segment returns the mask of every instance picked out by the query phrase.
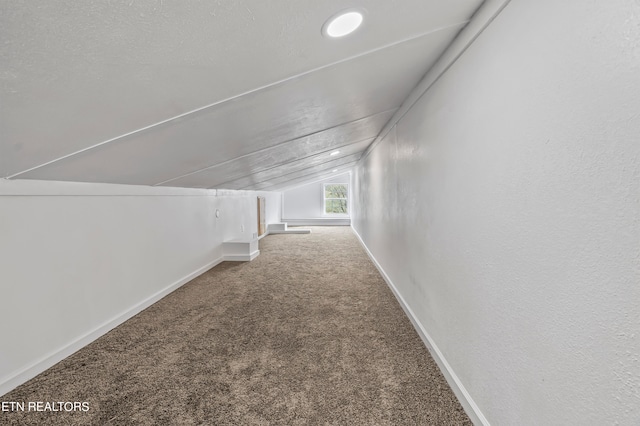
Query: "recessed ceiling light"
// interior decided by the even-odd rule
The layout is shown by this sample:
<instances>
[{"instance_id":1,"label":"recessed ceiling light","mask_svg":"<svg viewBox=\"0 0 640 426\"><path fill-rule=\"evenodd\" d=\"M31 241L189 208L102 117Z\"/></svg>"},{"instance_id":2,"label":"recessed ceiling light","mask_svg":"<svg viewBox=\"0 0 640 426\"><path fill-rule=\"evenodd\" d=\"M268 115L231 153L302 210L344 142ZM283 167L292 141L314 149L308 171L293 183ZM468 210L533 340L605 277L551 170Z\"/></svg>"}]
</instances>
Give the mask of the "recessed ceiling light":
<instances>
[{"instance_id":1,"label":"recessed ceiling light","mask_svg":"<svg viewBox=\"0 0 640 426\"><path fill-rule=\"evenodd\" d=\"M363 15L360 11L352 10L347 10L331 17L324 25L322 31L324 35L334 38L346 36L356 30L363 23Z\"/></svg>"},{"instance_id":2,"label":"recessed ceiling light","mask_svg":"<svg viewBox=\"0 0 640 426\"><path fill-rule=\"evenodd\" d=\"M332 172L336 172L339 170L337 169L333 169Z\"/></svg>"},{"instance_id":3,"label":"recessed ceiling light","mask_svg":"<svg viewBox=\"0 0 640 426\"><path fill-rule=\"evenodd\" d=\"M330 153L330 156L334 156L340 153L340 151L338 150L335 151Z\"/></svg>"}]
</instances>

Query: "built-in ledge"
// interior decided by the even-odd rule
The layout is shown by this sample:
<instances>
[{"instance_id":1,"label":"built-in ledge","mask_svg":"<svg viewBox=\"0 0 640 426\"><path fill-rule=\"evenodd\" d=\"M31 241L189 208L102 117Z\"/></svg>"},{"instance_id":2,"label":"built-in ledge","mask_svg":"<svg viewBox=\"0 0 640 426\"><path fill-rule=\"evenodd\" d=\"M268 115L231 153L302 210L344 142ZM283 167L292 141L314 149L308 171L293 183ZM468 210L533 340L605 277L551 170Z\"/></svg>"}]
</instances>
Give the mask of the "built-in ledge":
<instances>
[{"instance_id":1,"label":"built-in ledge","mask_svg":"<svg viewBox=\"0 0 640 426\"><path fill-rule=\"evenodd\" d=\"M260 253L258 246L258 239L254 239L250 240L231 240L223 242L222 246L223 252L223 259L226 261L250 261L256 258Z\"/></svg>"},{"instance_id":2,"label":"built-in ledge","mask_svg":"<svg viewBox=\"0 0 640 426\"><path fill-rule=\"evenodd\" d=\"M269 224L267 228L267 234L306 234L312 233L310 229L289 229L287 222L277 223Z\"/></svg>"}]
</instances>

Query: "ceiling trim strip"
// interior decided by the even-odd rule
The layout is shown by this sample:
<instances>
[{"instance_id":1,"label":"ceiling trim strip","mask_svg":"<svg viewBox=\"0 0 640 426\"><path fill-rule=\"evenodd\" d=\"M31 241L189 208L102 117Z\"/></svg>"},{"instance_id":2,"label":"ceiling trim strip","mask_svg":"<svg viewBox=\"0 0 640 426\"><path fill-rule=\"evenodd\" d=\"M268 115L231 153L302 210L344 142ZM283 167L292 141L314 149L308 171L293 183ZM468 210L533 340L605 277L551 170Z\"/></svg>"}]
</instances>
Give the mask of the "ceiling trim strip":
<instances>
[{"instance_id":1,"label":"ceiling trim strip","mask_svg":"<svg viewBox=\"0 0 640 426\"><path fill-rule=\"evenodd\" d=\"M344 145L335 147L321 152L316 153L290 161L283 162L273 166L248 174L216 184L206 187L209 189L215 189L215 187L233 182L258 174L272 170L299 161L329 153L337 149L342 149L349 146L373 139L373 137L368 137L368 138ZM350 156L363 153L361 150L350 154L330 158L325 161L315 164L306 164L302 168L291 173L302 170L305 168L317 166L341 159Z\"/></svg>"},{"instance_id":2,"label":"ceiling trim strip","mask_svg":"<svg viewBox=\"0 0 640 426\"><path fill-rule=\"evenodd\" d=\"M251 94L279 85L313 73L322 70L390 48L408 42L445 30L465 25L470 21L466 20L464 21L440 27L421 34L390 43L346 58L294 75L224 99L161 121L112 138L57 158L11 175L5 177L8 179L13 179L19 176L85 152L144 132L159 127L169 124L173 122L204 111L206 110Z\"/></svg>"},{"instance_id":3,"label":"ceiling trim strip","mask_svg":"<svg viewBox=\"0 0 640 426\"><path fill-rule=\"evenodd\" d=\"M336 163L346 158L358 156L357 158L351 159L342 163L336 164L326 168L335 168L358 161L360 152L351 154L347 155L317 164L310 167L306 167L306 169L313 167L321 167L333 162ZM253 186L268 182L271 180L277 179L296 173L298 173L305 170L305 168L301 168L287 173L282 174L276 177L269 178L258 182L255 182L249 185L239 188L239 190L244 190ZM320 169L315 172L309 173L324 172L325 168ZM217 189L212 187L211 187L207 189ZM306 174L305 176L310 174Z\"/></svg>"},{"instance_id":4,"label":"ceiling trim strip","mask_svg":"<svg viewBox=\"0 0 640 426\"><path fill-rule=\"evenodd\" d=\"M409 95L372 143L367 148L358 162L364 161L369 154L418 101L453 65L475 41L508 4L511 0L485 0L466 26L462 30L438 60L428 71L413 91Z\"/></svg>"},{"instance_id":5,"label":"ceiling trim strip","mask_svg":"<svg viewBox=\"0 0 640 426\"><path fill-rule=\"evenodd\" d=\"M367 116L354 120L342 123L314 132L278 143L274 145L257 150L240 156L193 171L152 185L153 186L159 186L172 181L176 180L211 169L225 165L230 163L256 154L263 153L289 143L292 143L299 140L317 135L327 131L348 125L380 115L388 113L397 110L397 108L393 108L388 110L383 111ZM353 143L361 142L367 139L375 139L375 134L368 137Z\"/></svg>"},{"instance_id":6,"label":"ceiling trim strip","mask_svg":"<svg viewBox=\"0 0 640 426\"><path fill-rule=\"evenodd\" d=\"M333 174L333 172L324 173L324 171L319 171L317 172L309 173L309 174L294 178L278 183L272 185L268 185L263 188L251 189L250 188L254 185L245 187L239 190L252 190L256 191L261 190L265 190L264 188L270 188L274 187L277 188L286 183L300 179L303 180L308 177L308 179L313 179L318 176L329 176ZM358 160L354 160L354 161L338 166L338 170L342 170L347 169L351 167L356 164Z\"/></svg>"},{"instance_id":7,"label":"ceiling trim strip","mask_svg":"<svg viewBox=\"0 0 640 426\"><path fill-rule=\"evenodd\" d=\"M271 189L270 191L276 190L280 192L293 189L310 184L323 181L334 176L338 176L345 173L351 173L352 164L348 168L342 169L335 173L326 173L318 175L313 178L306 179L296 183L296 179L287 182L295 182L290 184L286 185L286 181L284 187L280 184L275 185L275 188Z\"/></svg>"}]
</instances>

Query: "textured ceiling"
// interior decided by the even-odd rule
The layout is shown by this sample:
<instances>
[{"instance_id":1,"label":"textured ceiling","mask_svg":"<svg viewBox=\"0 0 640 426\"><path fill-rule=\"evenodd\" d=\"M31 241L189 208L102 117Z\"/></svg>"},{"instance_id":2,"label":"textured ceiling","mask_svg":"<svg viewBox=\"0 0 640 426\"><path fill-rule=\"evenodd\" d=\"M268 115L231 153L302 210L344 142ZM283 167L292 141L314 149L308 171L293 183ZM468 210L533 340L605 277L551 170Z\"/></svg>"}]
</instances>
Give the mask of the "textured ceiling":
<instances>
[{"instance_id":1,"label":"textured ceiling","mask_svg":"<svg viewBox=\"0 0 640 426\"><path fill-rule=\"evenodd\" d=\"M0 177L212 188L275 190L330 174L334 169L348 171L422 77L474 13L483 0L379 0L375 1L249 0L240 1L152 0L100 1L50 0L45 2L12 0L0 2ZM327 39L320 34L324 20L349 6L365 10L365 23L356 33L341 39ZM340 155L328 155L338 148Z\"/></svg>"}]
</instances>

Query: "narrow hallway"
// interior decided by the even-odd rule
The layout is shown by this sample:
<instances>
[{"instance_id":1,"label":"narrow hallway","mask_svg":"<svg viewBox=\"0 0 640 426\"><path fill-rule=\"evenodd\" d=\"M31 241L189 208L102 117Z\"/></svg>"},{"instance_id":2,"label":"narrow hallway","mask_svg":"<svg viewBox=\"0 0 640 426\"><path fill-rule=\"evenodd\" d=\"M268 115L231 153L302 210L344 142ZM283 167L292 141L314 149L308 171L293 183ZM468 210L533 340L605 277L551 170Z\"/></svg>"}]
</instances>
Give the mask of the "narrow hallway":
<instances>
[{"instance_id":1,"label":"narrow hallway","mask_svg":"<svg viewBox=\"0 0 640 426\"><path fill-rule=\"evenodd\" d=\"M471 423L409 321L349 227L313 227L310 235L272 235L260 240L261 255L252 262L220 264L52 368L3 397L7 401L89 401L89 412L10 413L3 418L11 424L360 424L447 425Z\"/></svg>"}]
</instances>

